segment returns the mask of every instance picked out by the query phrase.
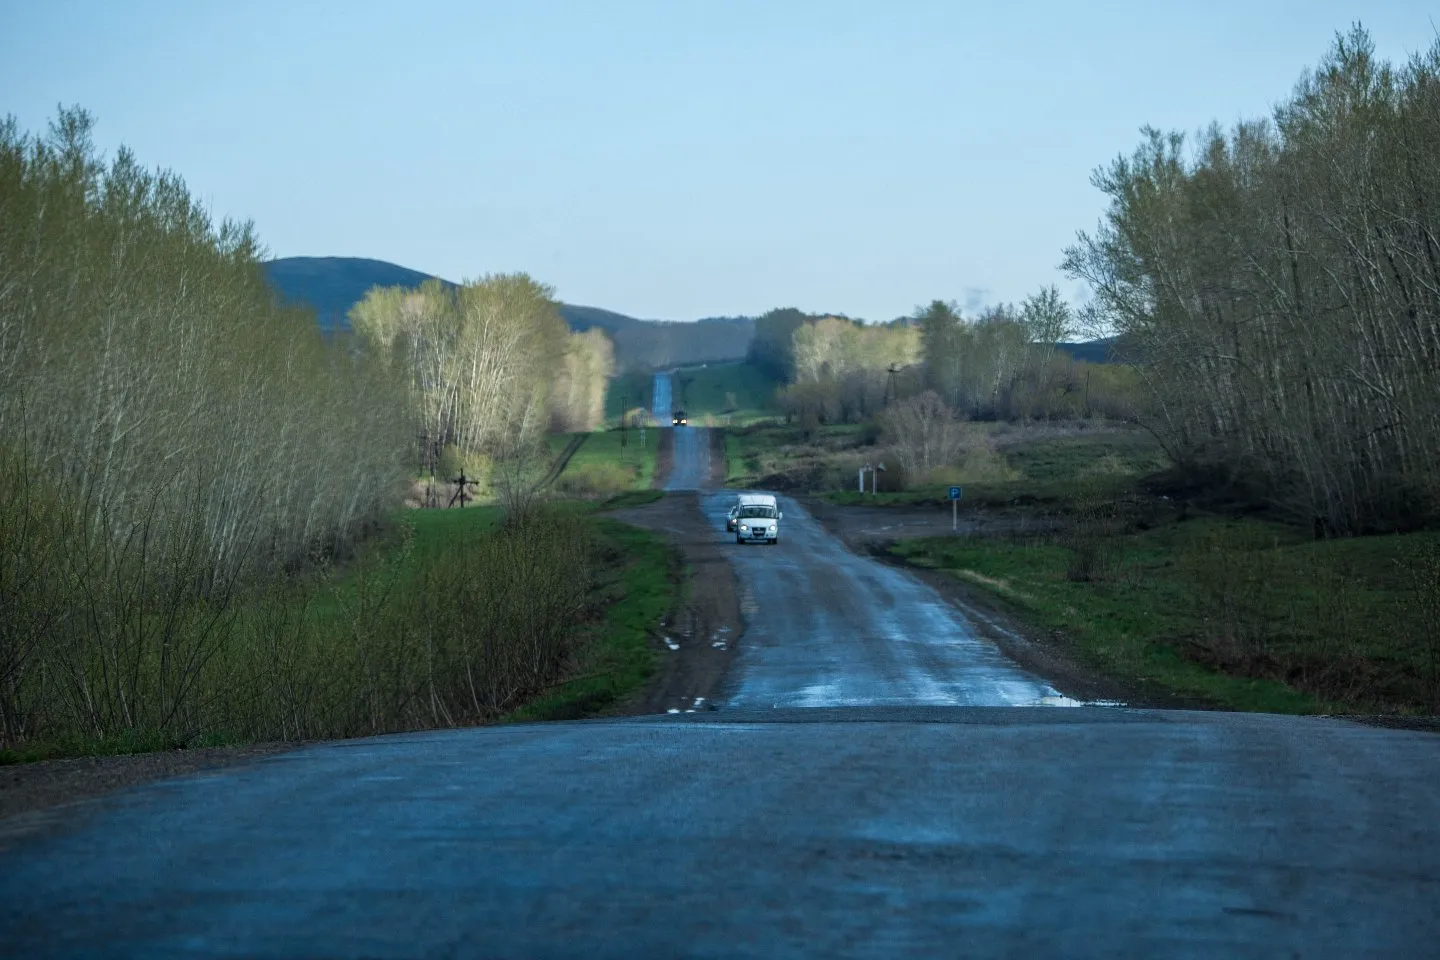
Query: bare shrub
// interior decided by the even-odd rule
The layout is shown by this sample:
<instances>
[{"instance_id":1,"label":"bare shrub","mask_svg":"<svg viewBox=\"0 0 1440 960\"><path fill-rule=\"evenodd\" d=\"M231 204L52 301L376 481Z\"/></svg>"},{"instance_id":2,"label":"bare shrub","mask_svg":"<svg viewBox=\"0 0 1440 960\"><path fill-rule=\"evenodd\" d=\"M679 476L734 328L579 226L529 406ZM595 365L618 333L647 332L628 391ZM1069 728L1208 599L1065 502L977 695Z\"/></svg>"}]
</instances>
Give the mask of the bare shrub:
<instances>
[{"instance_id":1,"label":"bare shrub","mask_svg":"<svg viewBox=\"0 0 1440 960\"><path fill-rule=\"evenodd\" d=\"M886 409L878 418L885 438L907 475L912 478L926 477L935 468L952 464L958 457L964 440L963 425L936 392L927 391L917 396L897 403Z\"/></svg>"},{"instance_id":2,"label":"bare shrub","mask_svg":"<svg viewBox=\"0 0 1440 960\"><path fill-rule=\"evenodd\" d=\"M566 495L589 499L605 499L630 489L634 479L634 470L620 464L606 462L602 463L587 463L567 470L555 484L555 490Z\"/></svg>"}]
</instances>

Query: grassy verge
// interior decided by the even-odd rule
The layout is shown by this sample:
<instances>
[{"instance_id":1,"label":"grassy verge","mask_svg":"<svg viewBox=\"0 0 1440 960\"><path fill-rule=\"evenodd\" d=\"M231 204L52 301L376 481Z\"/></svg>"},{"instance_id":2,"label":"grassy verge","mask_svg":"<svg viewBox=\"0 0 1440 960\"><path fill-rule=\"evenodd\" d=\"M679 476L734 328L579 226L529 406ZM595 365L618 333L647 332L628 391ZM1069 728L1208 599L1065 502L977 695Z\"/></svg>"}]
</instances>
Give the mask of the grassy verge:
<instances>
[{"instance_id":1,"label":"grassy verge","mask_svg":"<svg viewBox=\"0 0 1440 960\"><path fill-rule=\"evenodd\" d=\"M866 431L858 425L834 425L821 427L807 435L800 427L765 424L730 430L726 434L727 485L741 487L769 484L786 489L833 489L854 482L854 470L866 460Z\"/></svg>"},{"instance_id":2,"label":"grassy verge","mask_svg":"<svg viewBox=\"0 0 1440 960\"><path fill-rule=\"evenodd\" d=\"M607 559L596 591L604 598L601 620L588 628L573 675L536 700L504 716L501 722L572 719L600 712L621 702L640 689L655 671L655 653L649 641L656 624L675 606L679 590L674 553L662 539L638 528L601 518L597 523Z\"/></svg>"},{"instance_id":3,"label":"grassy verge","mask_svg":"<svg viewBox=\"0 0 1440 960\"><path fill-rule=\"evenodd\" d=\"M900 542L891 552L912 563L944 571L988 592L1043 629L1062 632L1091 663L1116 676L1228 708L1284 713L1340 712L1429 713L1436 709L1440 644L1433 620L1433 585L1440 534L1420 534L1341 541L1307 541L1288 528L1256 521L1210 518L1164 524L1148 531L1071 533L1053 542L1020 543L966 538L930 538Z\"/></svg>"},{"instance_id":4,"label":"grassy verge","mask_svg":"<svg viewBox=\"0 0 1440 960\"><path fill-rule=\"evenodd\" d=\"M341 571L255 589L235 607L223 634L212 635L190 693L168 725L116 726L90 733L56 701L47 708L41 687L31 697L37 722L50 731L0 752L0 763L240 744L265 740L308 740L517 720L578 716L604 707L634 691L654 669L646 633L674 601L678 590L668 547L648 534L600 516L590 503L555 504L521 527L506 527L497 507L407 512L355 562ZM153 660L139 659L133 669L142 677L156 668Z\"/></svg>"},{"instance_id":5,"label":"grassy verge","mask_svg":"<svg viewBox=\"0 0 1440 960\"><path fill-rule=\"evenodd\" d=\"M608 498L627 491L648 489L653 481L658 433L653 429L646 430L645 445L641 446L638 431L631 429L626 432L623 447L621 430L613 429L591 433L555 482L553 488L563 495L595 500ZM549 438L552 452L558 455L573 434L556 434Z\"/></svg>"},{"instance_id":6,"label":"grassy verge","mask_svg":"<svg viewBox=\"0 0 1440 960\"><path fill-rule=\"evenodd\" d=\"M1114 426L1020 427L1004 424L967 424L972 436L969 453L958 466L937 471L929 479L908 488L862 495L853 487L822 492L826 499L837 504L879 506L905 506L947 503L949 486L963 487L962 508L989 508L1025 505L1060 508L1128 494L1138 479L1168 467L1168 461L1151 436L1141 430Z\"/></svg>"}]
</instances>

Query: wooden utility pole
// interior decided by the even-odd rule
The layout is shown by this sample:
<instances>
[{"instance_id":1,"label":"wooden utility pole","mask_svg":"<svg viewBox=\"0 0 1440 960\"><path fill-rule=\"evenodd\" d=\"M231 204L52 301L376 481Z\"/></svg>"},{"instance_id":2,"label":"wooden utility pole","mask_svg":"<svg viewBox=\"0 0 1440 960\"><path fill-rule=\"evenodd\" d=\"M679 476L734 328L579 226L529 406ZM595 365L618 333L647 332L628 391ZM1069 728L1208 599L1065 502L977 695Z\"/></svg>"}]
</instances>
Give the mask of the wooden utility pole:
<instances>
[{"instance_id":1,"label":"wooden utility pole","mask_svg":"<svg viewBox=\"0 0 1440 960\"><path fill-rule=\"evenodd\" d=\"M467 487L478 486L478 481L466 478L463 468L458 478L452 478L450 482L457 484L457 490L448 503L447 507L453 506L458 498L461 510L467 501L474 498L468 495Z\"/></svg>"}]
</instances>

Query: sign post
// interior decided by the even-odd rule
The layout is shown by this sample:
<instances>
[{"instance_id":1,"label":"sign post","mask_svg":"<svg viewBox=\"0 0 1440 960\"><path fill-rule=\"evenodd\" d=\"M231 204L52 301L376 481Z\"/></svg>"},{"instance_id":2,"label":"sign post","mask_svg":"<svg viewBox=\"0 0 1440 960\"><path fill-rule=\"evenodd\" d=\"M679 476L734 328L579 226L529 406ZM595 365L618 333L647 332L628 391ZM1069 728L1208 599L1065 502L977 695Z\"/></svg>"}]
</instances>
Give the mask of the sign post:
<instances>
[{"instance_id":1,"label":"sign post","mask_svg":"<svg viewBox=\"0 0 1440 960\"><path fill-rule=\"evenodd\" d=\"M952 533L958 532L958 503L963 495L963 488L959 486L951 486L948 491L950 500L952 504Z\"/></svg>"}]
</instances>

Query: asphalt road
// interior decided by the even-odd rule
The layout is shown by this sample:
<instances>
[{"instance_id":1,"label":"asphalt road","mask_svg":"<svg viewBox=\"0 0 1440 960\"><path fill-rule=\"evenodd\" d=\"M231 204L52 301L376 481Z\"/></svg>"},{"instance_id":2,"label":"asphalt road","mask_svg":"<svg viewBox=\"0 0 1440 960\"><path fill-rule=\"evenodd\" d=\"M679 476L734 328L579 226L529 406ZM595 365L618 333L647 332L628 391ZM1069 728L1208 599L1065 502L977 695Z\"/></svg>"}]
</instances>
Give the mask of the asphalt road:
<instances>
[{"instance_id":1,"label":"asphalt road","mask_svg":"<svg viewBox=\"0 0 1440 960\"><path fill-rule=\"evenodd\" d=\"M333 743L129 790L24 822L0 821L0 957L882 957L911 956L1419 957L1440 955L1440 737L1321 719L1089 707L968 706L1051 702L1052 690L973 637L965 619L899 572L851 555L789 501L778 547L731 545L748 617L729 697L718 710L672 716L440 732ZM723 496L700 498L711 522L722 526Z\"/></svg>"},{"instance_id":2,"label":"asphalt road","mask_svg":"<svg viewBox=\"0 0 1440 960\"><path fill-rule=\"evenodd\" d=\"M730 544L741 587L741 602L747 624L728 698L732 706L785 707L915 705L1002 706L1073 706L1077 704L1005 658L993 644L978 638L971 622L933 589L900 570L851 552L792 499L782 496L779 544ZM702 498L705 513L719 538L726 538L725 517L736 493L727 491Z\"/></svg>"},{"instance_id":3,"label":"asphalt road","mask_svg":"<svg viewBox=\"0 0 1440 960\"><path fill-rule=\"evenodd\" d=\"M324 745L216 773L153 784L70 813L64 829L11 849L0 862L0 954L11 957L744 957L1050 956L1278 957L1434 956L1440 939L1440 818L1435 817L1440 755L1434 735L1378 730L1333 721L1103 709L853 708L745 711L389 737Z\"/></svg>"}]
</instances>

